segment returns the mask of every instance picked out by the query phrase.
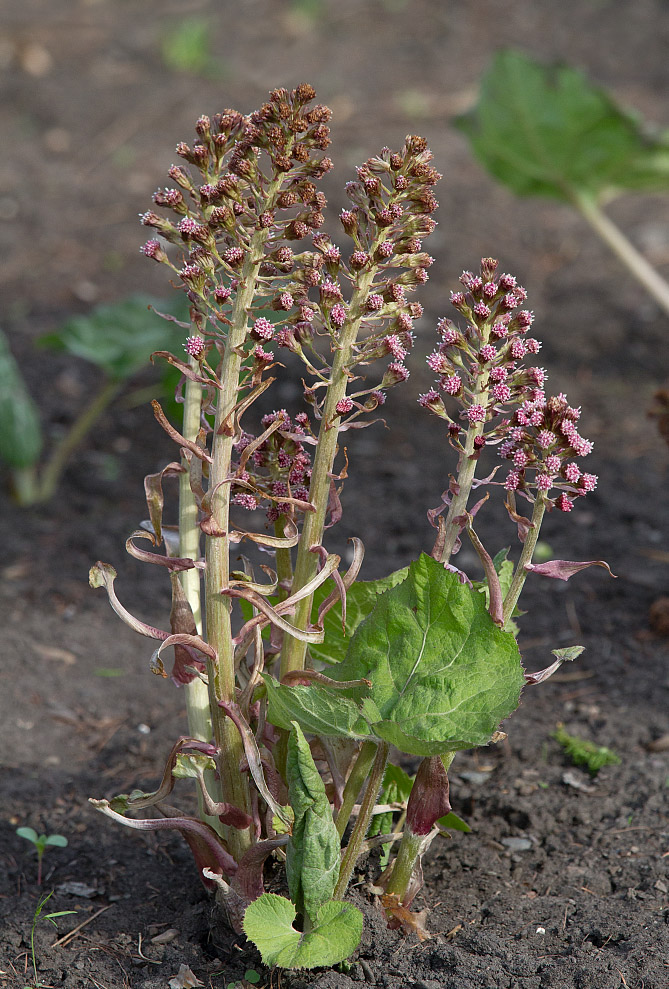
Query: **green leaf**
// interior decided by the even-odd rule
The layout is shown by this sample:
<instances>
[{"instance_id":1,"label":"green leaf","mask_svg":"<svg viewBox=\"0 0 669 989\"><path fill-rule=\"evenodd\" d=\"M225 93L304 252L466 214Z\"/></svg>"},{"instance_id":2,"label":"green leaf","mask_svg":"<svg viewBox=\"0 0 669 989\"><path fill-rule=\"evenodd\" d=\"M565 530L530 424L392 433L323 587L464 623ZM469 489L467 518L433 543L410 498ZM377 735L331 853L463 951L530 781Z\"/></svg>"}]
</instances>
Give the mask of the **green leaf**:
<instances>
[{"instance_id":1,"label":"green leaf","mask_svg":"<svg viewBox=\"0 0 669 989\"><path fill-rule=\"evenodd\" d=\"M294 812L292 833L286 849L286 869L289 891L298 911L313 919L322 905L331 899L338 877L340 862L340 842L323 781L315 765L310 748L299 726L294 721L288 743L286 774L289 790L289 800Z\"/></svg>"},{"instance_id":2,"label":"green leaf","mask_svg":"<svg viewBox=\"0 0 669 989\"><path fill-rule=\"evenodd\" d=\"M471 833L471 828L466 822L453 812L451 811L446 815L439 819L438 819L437 823L442 829L451 830L467 833Z\"/></svg>"},{"instance_id":3,"label":"green leaf","mask_svg":"<svg viewBox=\"0 0 669 989\"><path fill-rule=\"evenodd\" d=\"M50 846L63 847L67 847L68 841L66 837L56 834L47 836L45 844Z\"/></svg>"},{"instance_id":4,"label":"green leaf","mask_svg":"<svg viewBox=\"0 0 669 989\"><path fill-rule=\"evenodd\" d=\"M471 112L457 119L454 124L468 136L476 156L491 174L519 195L541 195L570 201L575 193L594 199L612 196L626 190L666 191L669 187L669 132L653 133L636 115L619 107L604 90L591 84L579 71L567 66L543 66L522 53L508 50L497 54L482 81L479 103Z\"/></svg>"},{"instance_id":5,"label":"green leaf","mask_svg":"<svg viewBox=\"0 0 669 989\"><path fill-rule=\"evenodd\" d=\"M344 960L352 954L360 942L363 919L361 912L351 904L340 901L330 901L321 906L310 932L302 933L292 926L296 916L295 906L287 899L272 893L265 893L249 905L244 915L243 928L246 935L260 951L264 965L286 968L299 968L330 967Z\"/></svg>"},{"instance_id":6,"label":"green leaf","mask_svg":"<svg viewBox=\"0 0 669 989\"><path fill-rule=\"evenodd\" d=\"M341 692L336 693L316 685L290 687L281 685L270 675L264 673L263 678L267 689L268 701L268 718L274 725L289 731L294 720L299 723L303 731L314 735L335 736L365 740L370 734L370 728L362 716L358 703Z\"/></svg>"},{"instance_id":7,"label":"green leaf","mask_svg":"<svg viewBox=\"0 0 669 989\"><path fill-rule=\"evenodd\" d=\"M407 802L413 783L413 779L400 767L388 762L384 775L382 787L377 803ZM392 830L394 811L388 811L373 817L368 832L370 837L388 833ZM389 843L382 847L379 864L381 869L385 868L389 862L393 846Z\"/></svg>"},{"instance_id":8,"label":"green leaf","mask_svg":"<svg viewBox=\"0 0 669 989\"><path fill-rule=\"evenodd\" d=\"M157 350L178 349L187 334L186 330L157 316L149 307L165 308L165 304L150 297L137 295L114 304L96 306L88 315L75 317L67 322L57 332L40 337L40 344L55 350L64 351L89 361L99 367L113 380L125 380L147 364L152 353ZM188 320L188 310L181 298L172 301L168 308L173 315L178 311L179 317Z\"/></svg>"},{"instance_id":9,"label":"green leaf","mask_svg":"<svg viewBox=\"0 0 669 989\"><path fill-rule=\"evenodd\" d=\"M35 844L38 840L38 835L36 831L30 827L24 826L16 829L16 833L17 835L26 839Z\"/></svg>"},{"instance_id":10,"label":"green leaf","mask_svg":"<svg viewBox=\"0 0 669 989\"><path fill-rule=\"evenodd\" d=\"M161 47L161 55L166 66L172 70L212 78L221 78L224 73L225 63L213 57L211 49L212 43L212 25L208 17L192 16L179 20L164 36Z\"/></svg>"},{"instance_id":11,"label":"green leaf","mask_svg":"<svg viewBox=\"0 0 669 989\"><path fill-rule=\"evenodd\" d=\"M310 644L309 649L312 658L327 664L342 661L345 657L351 637L362 620L373 610L379 595L403 581L407 576L408 568L404 568L378 580L355 582L347 592L346 601L346 632L342 626L342 606L340 601L324 616L324 639L322 643ZM333 582L329 580L319 587L314 596L314 613L332 591Z\"/></svg>"},{"instance_id":12,"label":"green leaf","mask_svg":"<svg viewBox=\"0 0 669 989\"><path fill-rule=\"evenodd\" d=\"M5 335L0 330L0 458L13 468L27 468L36 464L40 456L43 440L38 410L27 389L18 365L11 352Z\"/></svg>"},{"instance_id":13,"label":"green leaf","mask_svg":"<svg viewBox=\"0 0 669 989\"><path fill-rule=\"evenodd\" d=\"M410 795L413 784L413 778L400 767L389 762L384 773L383 788L385 789L394 784L397 795L396 799L399 801L407 801Z\"/></svg>"},{"instance_id":14,"label":"green leaf","mask_svg":"<svg viewBox=\"0 0 669 989\"><path fill-rule=\"evenodd\" d=\"M216 771L216 763L213 758L202 753L187 753L180 752L177 756L176 761L172 769L172 774L175 779L198 778L198 768L202 771Z\"/></svg>"},{"instance_id":15,"label":"green leaf","mask_svg":"<svg viewBox=\"0 0 669 989\"><path fill-rule=\"evenodd\" d=\"M335 692L317 683L306 687L281 686L267 676L270 721L281 727L290 727L290 720L298 720L304 730L322 734L383 740L412 755L426 756L486 745L501 721L516 709L525 679L514 635L498 629L487 612L483 595L463 584L433 558L424 555L409 567L408 578L379 597L371 614L357 627L344 661L331 669L332 678L342 682L366 678L373 684L367 696L358 688Z\"/></svg>"}]
</instances>

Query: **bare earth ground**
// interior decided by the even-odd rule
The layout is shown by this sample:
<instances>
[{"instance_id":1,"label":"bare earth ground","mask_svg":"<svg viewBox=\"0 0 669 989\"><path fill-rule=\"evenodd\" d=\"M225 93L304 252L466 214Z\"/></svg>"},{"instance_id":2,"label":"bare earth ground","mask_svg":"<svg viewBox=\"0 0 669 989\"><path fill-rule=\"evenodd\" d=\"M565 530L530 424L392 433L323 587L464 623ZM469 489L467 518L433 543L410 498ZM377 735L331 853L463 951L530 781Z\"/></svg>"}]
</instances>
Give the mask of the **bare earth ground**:
<instances>
[{"instance_id":1,"label":"bare earth ground","mask_svg":"<svg viewBox=\"0 0 669 989\"><path fill-rule=\"evenodd\" d=\"M310 80L335 111L332 155L338 165L327 191L336 214L352 167L384 144L399 145L407 131L426 134L443 177L438 229L428 248L434 256L419 349L424 354L458 271L493 253L528 286L552 388L584 407L584 433L596 441L590 469L600 474L599 489L568 517L549 518L544 536L559 558L607 558L618 579L590 569L566 585L532 584L524 600L521 647L529 669L546 666L551 648L580 642L588 648L577 665L527 693L502 745L457 757L452 770L453 807L474 831L431 846L423 898L434 937L421 945L385 928L364 889L374 870L360 872L354 894L369 903L365 938L350 970L281 976L283 988L343 989L357 984L402 989L663 989L669 982L669 753L652 745L669 731L669 645L648 623L649 606L668 589L667 452L646 416L654 389L667 381L667 323L571 212L547 202L517 202L483 175L447 121L471 101L478 77L493 51L507 44L577 64L619 98L666 126L668 9L660 0L543 3L524 0L440 3L423 0L324 3L311 18L299 4L246 0L238 3L5 0L0 17L0 66L4 72L0 174L3 323L53 437L95 390L96 378L88 367L33 351L32 340L73 312L141 290L165 295L163 276L136 254L143 235L136 222L198 114L231 106L250 111L271 87ZM69 846L47 853L43 891L55 890L49 908L78 911L35 935L40 977L47 986L162 989L185 963L206 986L223 987L252 967L271 980L242 938L209 933L209 904L187 853L176 838L130 835L89 810L86 798L152 786L172 738L184 729L180 693L147 673L148 649L87 586L87 567L97 558L115 565L120 595L145 619L160 625L170 604L168 583L123 556L123 540L145 514L141 480L174 456L148 410L118 407L107 414L73 464L53 504L22 512L3 494L0 600L4 646L0 678L0 986L21 987L29 980L29 929L38 896L34 861L14 831L20 824L68 836ZM345 491L345 516L331 537L334 549L356 533L367 543L366 578L388 573L431 545L425 510L437 503L449 469L439 424L426 419L414 400L430 379L417 354L411 380L388 402L387 426L364 431L349 444L352 476ZM214 65L207 76L167 71L159 53L162 33L186 14L210 18ZM663 272L669 273L669 206L666 200L627 198L609 211ZM619 751L623 764L603 769L594 780L569 766L551 734L559 720L573 733ZM491 510L479 516L482 537L494 551L514 539L509 523ZM297 382L275 400L288 406L299 397ZM92 918L70 942L53 948L53 941Z\"/></svg>"}]
</instances>

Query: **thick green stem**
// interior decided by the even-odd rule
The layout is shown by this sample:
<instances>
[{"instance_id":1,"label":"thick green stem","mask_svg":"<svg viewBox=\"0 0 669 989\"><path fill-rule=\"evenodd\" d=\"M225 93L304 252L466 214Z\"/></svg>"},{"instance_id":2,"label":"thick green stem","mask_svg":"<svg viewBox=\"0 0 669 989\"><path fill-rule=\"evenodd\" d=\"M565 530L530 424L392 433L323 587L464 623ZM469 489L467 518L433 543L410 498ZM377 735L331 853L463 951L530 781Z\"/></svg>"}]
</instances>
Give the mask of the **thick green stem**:
<instances>
[{"instance_id":1,"label":"thick green stem","mask_svg":"<svg viewBox=\"0 0 669 989\"><path fill-rule=\"evenodd\" d=\"M190 484L189 460L182 456L181 464L185 471L180 477L179 492L179 553L181 557L197 560L200 555L200 530L198 524L198 509ZM207 741L213 736L207 687L198 677L185 687L185 692L189 731L191 736ZM187 378L184 390L183 423L182 432L185 438L194 442L199 432L201 411L202 385ZM193 614L198 633L202 635L200 569L194 568L180 572L179 579ZM189 360L192 370L199 371L198 363L192 356Z\"/></svg>"},{"instance_id":2,"label":"thick green stem","mask_svg":"<svg viewBox=\"0 0 669 989\"><path fill-rule=\"evenodd\" d=\"M571 198L575 207L631 273L654 299L664 312L669 314L669 285L600 208L592 198L574 193Z\"/></svg>"},{"instance_id":3,"label":"thick green stem","mask_svg":"<svg viewBox=\"0 0 669 989\"><path fill-rule=\"evenodd\" d=\"M182 456L181 463L185 470L179 480L179 553L181 557L197 560L200 555L200 531L198 523L198 509L190 484L190 469L189 460ZM213 732L209 703L209 691L207 685L197 677L184 687L189 736L206 741L212 740ZM184 390L183 423L182 433L187 440L195 441L200 428L202 385L190 379L186 379ZM192 611L198 633L203 633L201 599L200 569L183 570L178 576ZM204 775L207 790L215 801L221 801L220 786L213 771L207 770ZM200 818L220 832L222 828L218 818L213 818L205 813L203 798L198 786L198 805ZM198 362L192 357L188 360L192 370L199 371Z\"/></svg>"},{"instance_id":4,"label":"thick green stem","mask_svg":"<svg viewBox=\"0 0 669 989\"><path fill-rule=\"evenodd\" d=\"M342 859L338 880L333 895L333 899L343 899L367 833L383 778L388 757L389 747L387 743L381 742L378 746L365 794L358 817Z\"/></svg>"},{"instance_id":5,"label":"thick green stem","mask_svg":"<svg viewBox=\"0 0 669 989\"><path fill-rule=\"evenodd\" d=\"M344 834L357 798L368 775L376 753L377 747L374 742L369 741L363 743L349 776L343 792L342 804L337 814L336 823L338 833L341 839Z\"/></svg>"},{"instance_id":6,"label":"thick green stem","mask_svg":"<svg viewBox=\"0 0 669 989\"><path fill-rule=\"evenodd\" d=\"M423 852L427 836L414 834L405 827L400 843L386 890L387 894L397 894L402 902L406 896L417 860ZM448 771L456 752L442 754L443 767Z\"/></svg>"},{"instance_id":7,"label":"thick green stem","mask_svg":"<svg viewBox=\"0 0 669 989\"><path fill-rule=\"evenodd\" d=\"M209 486L211 500L212 524L222 535L208 536L206 542L206 622L208 643L217 651L217 665L209 664L209 690L215 741L221 752L219 770L223 799L234 804L247 814L251 814L251 792L248 775L239 771L244 752L241 736L233 722L222 713L218 701L236 702L234 653L231 619L232 599L220 592L229 586L230 572L229 549L229 522L231 461L235 436L229 417L238 400L239 380L248 328L248 313L253 303L257 288L258 268L264 256L264 246L269 231L260 228L252 236L241 271L224 354L218 370L220 384L214 428ZM231 853L238 861L252 843L251 829L240 830L229 828L227 838ZM266 202L272 204L283 179L278 178L268 185Z\"/></svg>"},{"instance_id":8,"label":"thick green stem","mask_svg":"<svg viewBox=\"0 0 669 989\"><path fill-rule=\"evenodd\" d=\"M365 305L375 274L374 268L360 275L350 302L348 317L337 341L330 380L324 405L312 473L309 498L316 511L306 513L297 554L292 588L294 592L300 589L314 577L319 557L310 550L322 542L333 467L337 450L339 416L335 407L346 395L349 373L347 368L365 311ZM281 656L281 678L291 671L304 668L306 645L303 641L286 635ZM293 622L298 628L305 629L310 620L313 602L313 594L297 603Z\"/></svg>"},{"instance_id":9,"label":"thick green stem","mask_svg":"<svg viewBox=\"0 0 669 989\"><path fill-rule=\"evenodd\" d=\"M527 564L531 563L533 554L537 543L546 506L545 499L541 493L537 493L531 521L532 526L527 533L523 547L511 584L504 601L503 610L504 625L506 625L513 613L528 574L525 568Z\"/></svg>"}]
</instances>

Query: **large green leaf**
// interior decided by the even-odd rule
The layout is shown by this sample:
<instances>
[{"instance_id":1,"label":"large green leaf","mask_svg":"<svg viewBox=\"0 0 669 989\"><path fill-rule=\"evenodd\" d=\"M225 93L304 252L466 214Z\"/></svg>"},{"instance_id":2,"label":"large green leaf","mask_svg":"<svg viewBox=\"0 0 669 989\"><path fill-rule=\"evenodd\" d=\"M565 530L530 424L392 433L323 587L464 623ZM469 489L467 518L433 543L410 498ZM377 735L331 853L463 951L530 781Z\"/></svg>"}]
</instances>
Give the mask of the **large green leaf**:
<instances>
[{"instance_id":1,"label":"large green leaf","mask_svg":"<svg viewBox=\"0 0 669 989\"><path fill-rule=\"evenodd\" d=\"M342 623L342 606L340 600L324 617L324 639L322 643L310 644L309 649L312 658L327 664L342 661L345 657L352 634L361 622L373 609L379 595L404 580L408 572L408 568L404 568L383 578L373 581L363 581L355 582L348 591L346 597L346 617L345 632ZM314 596L314 609L316 610L332 591L333 582L329 580L318 588Z\"/></svg>"},{"instance_id":2,"label":"large green leaf","mask_svg":"<svg viewBox=\"0 0 669 989\"><path fill-rule=\"evenodd\" d=\"M137 295L113 304L96 306L88 315L74 317L55 332L42 337L39 343L52 349L64 351L89 361L99 367L113 380L124 380L146 365L152 353L157 350L178 350L188 331L156 315L149 308L154 305L160 310L165 309L182 320L188 321L188 306L185 296L171 299L167 306L156 299Z\"/></svg>"},{"instance_id":3,"label":"large green leaf","mask_svg":"<svg viewBox=\"0 0 669 989\"><path fill-rule=\"evenodd\" d=\"M635 115L619 107L605 91L591 84L579 71L567 66L545 67L517 51L502 51L496 55L482 82L479 102L475 109L456 120L455 125L468 136L476 155L490 173L520 195L541 195L570 200L575 193L596 199L614 195L626 189L664 191L669 188L669 131L655 134Z\"/></svg>"},{"instance_id":4,"label":"large green leaf","mask_svg":"<svg viewBox=\"0 0 669 989\"><path fill-rule=\"evenodd\" d=\"M341 901L329 901L320 908L313 925L307 933L300 932L292 926L296 916L295 907L287 898L265 892L248 906L244 915L243 928L246 935L260 951L264 965L288 968L310 968L335 965L350 956L359 944L362 932L363 918L361 912L351 904Z\"/></svg>"},{"instance_id":5,"label":"large green leaf","mask_svg":"<svg viewBox=\"0 0 669 989\"><path fill-rule=\"evenodd\" d=\"M502 720L516 709L525 679L514 635L498 629L487 612L483 595L461 583L456 576L426 554L409 567L407 579L380 596L372 613L359 625L351 641L345 661L330 670L332 678L342 682L367 678L372 685L367 693L356 688L343 693L316 684L294 687L281 686L267 677L270 721L286 729L294 719L306 730L326 735L368 736L394 744L405 753L427 756L486 744Z\"/></svg>"},{"instance_id":6,"label":"large green leaf","mask_svg":"<svg viewBox=\"0 0 669 989\"><path fill-rule=\"evenodd\" d=\"M42 434L38 410L28 392L19 368L10 350L5 336L0 330L0 458L13 468L26 468L38 463L42 447Z\"/></svg>"},{"instance_id":7,"label":"large green leaf","mask_svg":"<svg viewBox=\"0 0 669 989\"><path fill-rule=\"evenodd\" d=\"M286 851L286 869L289 891L298 911L313 919L322 905L331 899L338 877L340 862L340 842L323 781L315 765L309 745L298 725L294 722L288 744L286 773L288 782L290 803L295 815L291 836Z\"/></svg>"},{"instance_id":8,"label":"large green leaf","mask_svg":"<svg viewBox=\"0 0 669 989\"><path fill-rule=\"evenodd\" d=\"M268 703L268 719L275 725L289 731L294 721L298 722L303 731L318 736L336 736L363 740L371 735L371 728L363 716L357 701L341 692L335 692L316 684L292 687L281 685L270 675L264 673L263 678L267 689Z\"/></svg>"}]
</instances>

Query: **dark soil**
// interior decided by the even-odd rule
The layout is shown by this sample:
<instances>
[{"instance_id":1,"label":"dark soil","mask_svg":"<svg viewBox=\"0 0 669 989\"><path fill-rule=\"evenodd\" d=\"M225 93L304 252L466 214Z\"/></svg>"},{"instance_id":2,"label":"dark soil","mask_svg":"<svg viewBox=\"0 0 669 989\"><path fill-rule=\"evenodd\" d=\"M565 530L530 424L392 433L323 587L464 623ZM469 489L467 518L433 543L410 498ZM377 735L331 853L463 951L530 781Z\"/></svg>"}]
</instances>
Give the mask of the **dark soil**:
<instances>
[{"instance_id":1,"label":"dark soil","mask_svg":"<svg viewBox=\"0 0 669 989\"><path fill-rule=\"evenodd\" d=\"M494 50L507 44L576 63L627 103L666 126L668 10L660 0L539 3L523 0L440 3L418 0L324 4L147 0L140 5L108 0L4 0L0 38L5 98L0 106L5 151L0 169L0 243L8 254L1 278L5 328L41 408L46 432L53 438L95 391L97 379L87 366L33 351L32 341L73 312L141 290L165 294L158 268L136 258L142 235L135 222L197 116L229 105L252 110L270 87L310 80L335 111L332 155L338 165L327 191L336 211L352 167L384 144L400 144L405 132L426 133L444 181L419 349L426 354L449 287L483 255L495 254L528 288L552 388L584 407L583 431L597 443L588 469L601 475L598 490L567 516L549 517L543 535L558 558L608 560L618 580L593 567L566 584L535 581L525 594L520 644L528 669L547 666L552 648L581 642L585 655L544 685L528 689L501 745L456 757L451 774L453 806L474 832L435 842L426 858L425 886L415 908L430 907L426 942L386 929L368 888L376 873L364 864L353 892L369 913L363 942L348 971L272 976L274 986L343 989L357 984L405 989L664 989L669 983L669 749L669 646L660 616L649 626L649 607L668 590L667 450L646 414L656 388L667 383L667 321L569 210L547 202L519 202L487 180L447 121L471 101L478 76ZM39 894L54 891L47 909L77 911L35 931L39 977L46 986L160 989L186 964L205 986L224 987L254 967L269 982L257 955L239 936L210 936L210 903L178 838L130 833L95 814L86 799L149 786L161 774L164 755L185 724L181 694L147 672L150 648L114 617L103 595L87 588L88 566L98 558L117 567L119 594L147 621L164 624L169 606L169 583L123 555L123 540L145 515L141 480L175 455L146 407L129 410L120 404L106 415L72 464L53 504L21 512L4 494L0 596L4 647L0 681L0 861L0 986L21 987L31 980L30 929ZM332 535L333 549L358 533L368 547L364 576L373 578L404 564L432 543L424 511L437 503L449 469L440 428L414 402L431 377L418 358L410 381L386 405L388 430L378 425L352 438L344 518ZM612 205L610 212L665 274L669 273L669 206L664 199L630 198ZM210 18L214 68L207 77L167 70L160 56L160 38L185 15ZM622 761L592 777L570 765L551 734L559 721L572 733L618 751ZM34 855L14 831L20 824L68 837L68 848L47 851L43 887L37 887ZM493 506L480 513L479 533L492 551L512 542L515 533ZM297 380L274 400L288 406L300 395ZM70 941L53 943L88 920Z\"/></svg>"}]
</instances>

